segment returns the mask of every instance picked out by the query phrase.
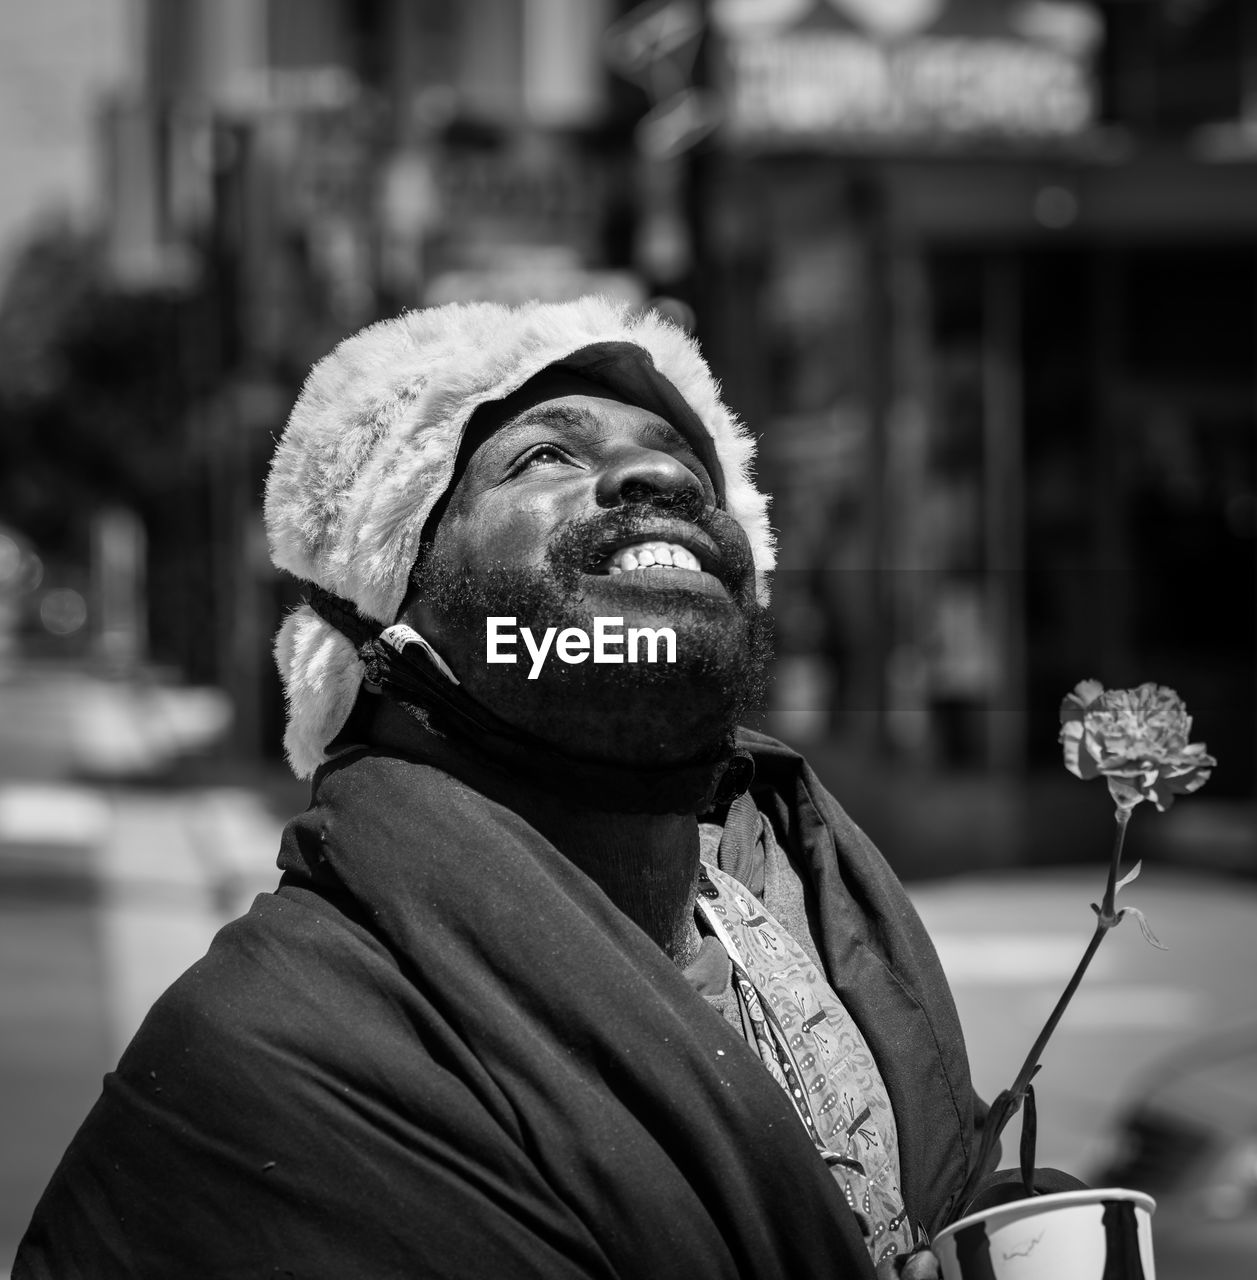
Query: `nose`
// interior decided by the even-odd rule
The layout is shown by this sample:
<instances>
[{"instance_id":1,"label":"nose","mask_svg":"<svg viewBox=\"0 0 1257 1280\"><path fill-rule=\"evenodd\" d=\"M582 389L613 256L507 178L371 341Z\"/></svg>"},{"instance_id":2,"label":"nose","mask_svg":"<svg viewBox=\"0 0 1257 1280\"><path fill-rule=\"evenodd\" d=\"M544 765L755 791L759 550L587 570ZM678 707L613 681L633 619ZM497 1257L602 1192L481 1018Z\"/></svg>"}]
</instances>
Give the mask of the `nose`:
<instances>
[{"instance_id":1,"label":"nose","mask_svg":"<svg viewBox=\"0 0 1257 1280\"><path fill-rule=\"evenodd\" d=\"M658 495L675 497L688 491L705 501L703 483L688 466L668 452L640 445L630 445L623 448L604 468L597 479L596 494L599 506L612 507Z\"/></svg>"}]
</instances>

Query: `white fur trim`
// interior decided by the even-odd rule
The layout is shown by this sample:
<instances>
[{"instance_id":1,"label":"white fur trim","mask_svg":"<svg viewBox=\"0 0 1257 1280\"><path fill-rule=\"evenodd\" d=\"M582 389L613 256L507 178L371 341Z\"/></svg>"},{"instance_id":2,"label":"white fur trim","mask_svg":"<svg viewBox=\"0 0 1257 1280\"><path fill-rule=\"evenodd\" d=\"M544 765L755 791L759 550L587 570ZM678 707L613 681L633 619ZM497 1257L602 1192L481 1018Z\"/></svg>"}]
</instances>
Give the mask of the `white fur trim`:
<instances>
[{"instance_id":1,"label":"white fur trim","mask_svg":"<svg viewBox=\"0 0 1257 1280\"><path fill-rule=\"evenodd\" d=\"M290 766L299 778L309 777L326 758L326 747L344 726L352 710L362 682L364 668L351 641L314 612L309 605L301 605L287 616L275 640L275 657L282 678L288 710L288 721L284 744Z\"/></svg>"},{"instance_id":2,"label":"white fur trim","mask_svg":"<svg viewBox=\"0 0 1257 1280\"><path fill-rule=\"evenodd\" d=\"M543 369L589 345L614 341L631 342L647 351L659 372L676 387L710 434L724 477L726 506L750 540L761 600L767 598L767 576L776 561L765 496L753 484L754 438L721 401L718 386L692 338L655 312L633 313L624 302L589 296L574 302L507 307L491 303L456 304L409 313L375 324L344 341L311 370L274 457L267 483L265 518L274 564L354 602L362 613L386 626L397 618L427 516L450 483L462 434L479 404L502 399ZM286 620L275 645L289 710L285 747L295 773L305 777L326 758L325 747L345 723L361 680L363 669L349 641L305 607Z\"/></svg>"}]
</instances>

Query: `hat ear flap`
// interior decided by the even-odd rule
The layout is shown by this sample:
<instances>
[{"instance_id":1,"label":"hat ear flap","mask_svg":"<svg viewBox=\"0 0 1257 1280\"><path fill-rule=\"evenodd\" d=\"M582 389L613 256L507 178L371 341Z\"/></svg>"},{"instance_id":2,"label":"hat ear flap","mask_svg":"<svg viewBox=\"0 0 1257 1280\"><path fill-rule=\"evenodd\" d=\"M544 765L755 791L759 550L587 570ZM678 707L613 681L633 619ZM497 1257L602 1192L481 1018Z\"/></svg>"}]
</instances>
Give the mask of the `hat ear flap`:
<instances>
[{"instance_id":1,"label":"hat ear flap","mask_svg":"<svg viewBox=\"0 0 1257 1280\"><path fill-rule=\"evenodd\" d=\"M308 778L328 759L325 748L341 732L353 709L366 671L353 643L305 603L287 615L276 639L274 652L283 685L288 714L284 745L289 764L298 778Z\"/></svg>"}]
</instances>

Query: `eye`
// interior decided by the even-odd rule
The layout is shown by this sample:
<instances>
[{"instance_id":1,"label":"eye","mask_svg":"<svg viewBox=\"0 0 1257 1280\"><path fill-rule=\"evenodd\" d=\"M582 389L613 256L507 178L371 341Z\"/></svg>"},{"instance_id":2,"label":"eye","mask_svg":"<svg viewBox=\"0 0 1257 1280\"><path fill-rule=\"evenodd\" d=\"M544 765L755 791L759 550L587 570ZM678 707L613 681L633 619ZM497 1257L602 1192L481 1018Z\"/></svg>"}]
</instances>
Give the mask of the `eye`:
<instances>
[{"instance_id":1,"label":"eye","mask_svg":"<svg viewBox=\"0 0 1257 1280\"><path fill-rule=\"evenodd\" d=\"M513 468L514 475L539 466L571 463L572 459L564 450L555 444L546 443L534 446L519 458Z\"/></svg>"}]
</instances>

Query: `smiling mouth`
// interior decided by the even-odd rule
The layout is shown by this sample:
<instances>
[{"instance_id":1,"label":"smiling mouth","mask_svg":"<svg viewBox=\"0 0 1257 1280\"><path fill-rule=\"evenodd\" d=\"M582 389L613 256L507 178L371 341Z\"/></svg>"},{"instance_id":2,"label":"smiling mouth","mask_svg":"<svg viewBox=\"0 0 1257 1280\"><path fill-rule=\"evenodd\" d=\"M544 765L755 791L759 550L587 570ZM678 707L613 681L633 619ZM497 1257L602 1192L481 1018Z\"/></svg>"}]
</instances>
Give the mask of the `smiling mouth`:
<instances>
[{"instance_id":1,"label":"smiling mouth","mask_svg":"<svg viewBox=\"0 0 1257 1280\"><path fill-rule=\"evenodd\" d=\"M669 568L698 573L704 571L700 560L692 551L678 543L654 539L643 539L618 548L602 560L598 572L609 575L615 575Z\"/></svg>"},{"instance_id":2,"label":"smiling mouth","mask_svg":"<svg viewBox=\"0 0 1257 1280\"><path fill-rule=\"evenodd\" d=\"M723 598L729 598L732 589L726 584L723 549L703 530L681 520L655 519L646 524L609 537L591 550L583 572L594 577L614 581L615 588L657 588Z\"/></svg>"}]
</instances>

